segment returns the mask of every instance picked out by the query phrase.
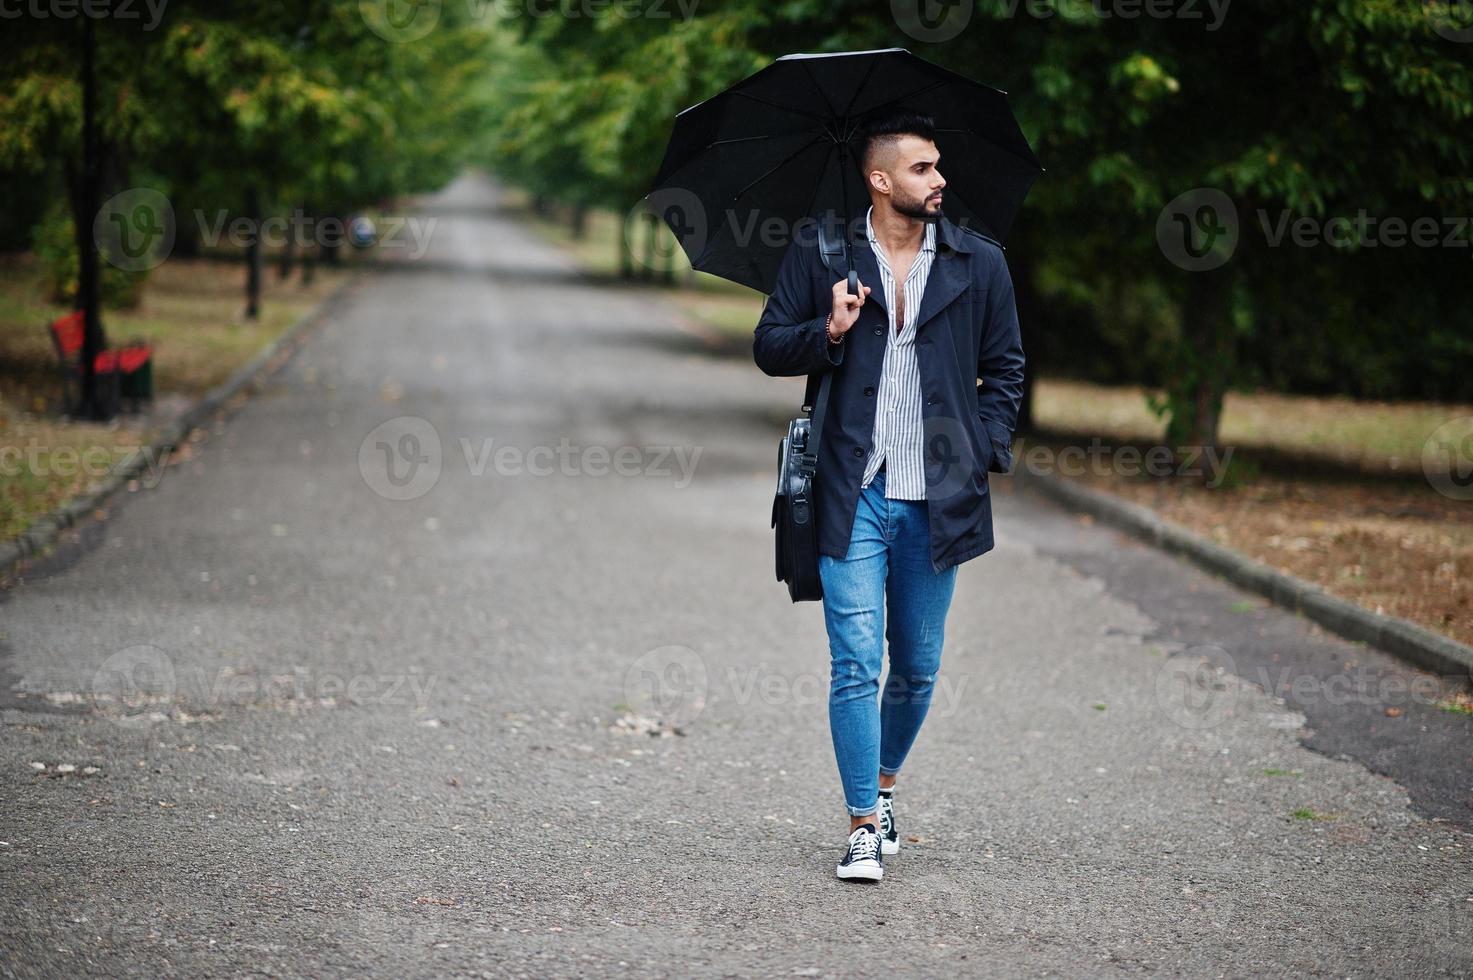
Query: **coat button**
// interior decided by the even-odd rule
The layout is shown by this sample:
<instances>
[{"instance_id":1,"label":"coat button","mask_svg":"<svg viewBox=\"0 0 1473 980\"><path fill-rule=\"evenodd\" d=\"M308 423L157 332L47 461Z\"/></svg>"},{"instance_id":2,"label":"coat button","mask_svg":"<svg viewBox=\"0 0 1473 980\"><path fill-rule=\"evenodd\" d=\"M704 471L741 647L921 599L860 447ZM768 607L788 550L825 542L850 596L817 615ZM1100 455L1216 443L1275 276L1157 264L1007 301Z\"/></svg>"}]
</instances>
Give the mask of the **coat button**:
<instances>
[{"instance_id":1,"label":"coat button","mask_svg":"<svg viewBox=\"0 0 1473 980\"><path fill-rule=\"evenodd\" d=\"M863 394L866 396L873 396L875 390L873 386L866 386L863 390Z\"/></svg>"},{"instance_id":2,"label":"coat button","mask_svg":"<svg viewBox=\"0 0 1473 980\"><path fill-rule=\"evenodd\" d=\"M864 450L860 447L855 447L853 450L853 455L856 457L864 457Z\"/></svg>"},{"instance_id":3,"label":"coat button","mask_svg":"<svg viewBox=\"0 0 1473 980\"><path fill-rule=\"evenodd\" d=\"M874 334L878 336L883 336L883 328L875 328Z\"/></svg>"}]
</instances>

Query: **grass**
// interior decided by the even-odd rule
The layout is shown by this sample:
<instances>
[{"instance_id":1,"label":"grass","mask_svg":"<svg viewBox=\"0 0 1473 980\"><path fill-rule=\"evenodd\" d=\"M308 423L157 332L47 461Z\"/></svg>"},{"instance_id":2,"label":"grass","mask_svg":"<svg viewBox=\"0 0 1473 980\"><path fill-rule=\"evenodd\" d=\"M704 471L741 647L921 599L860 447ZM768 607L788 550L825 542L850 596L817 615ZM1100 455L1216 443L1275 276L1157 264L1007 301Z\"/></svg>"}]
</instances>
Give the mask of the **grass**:
<instances>
[{"instance_id":1,"label":"grass","mask_svg":"<svg viewBox=\"0 0 1473 980\"><path fill-rule=\"evenodd\" d=\"M1473 716L1473 697L1462 691L1450 697L1437 702L1436 706L1443 711L1460 714Z\"/></svg>"},{"instance_id":2,"label":"grass","mask_svg":"<svg viewBox=\"0 0 1473 980\"><path fill-rule=\"evenodd\" d=\"M1290 812L1290 817L1296 820L1307 821L1330 821L1338 818L1335 814L1317 811L1309 807L1300 807Z\"/></svg>"},{"instance_id":3,"label":"grass","mask_svg":"<svg viewBox=\"0 0 1473 980\"><path fill-rule=\"evenodd\" d=\"M1261 392L1229 392L1225 398L1219 443L1243 453L1256 447L1372 472L1420 472L1424 445L1435 430L1452 419L1473 414L1473 404L1366 402L1343 397L1310 397ZM1139 386L1107 386L1065 379L1041 378L1035 387L1033 408L1035 425L1052 433L1094 435L1117 441L1160 439L1164 425L1146 408L1146 388Z\"/></svg>"},{"instance_id":4,"label":"grass","mask_svg":"<svg viewBox=\"0 0 1473 980\"><path fill-rule=\"evenodd\" d=\"M8 539L105 476L110 467L149 440L155 419L147 412L102 423L69 420L62 416L63 391L54 350L44 325L67 310L47 295L37 263L28 255L0 257L0 539ZM226 379L340 284L348 273L321 267L312 286L279 282L272 270L264 277L261 318L252 322L243 318L245 266L228 263L171 259L153 271L137 309L104 311L107 339L114 345L140 337L154 344L156 407L173 406L199 396Z\"/></svg>"}]
</instances>

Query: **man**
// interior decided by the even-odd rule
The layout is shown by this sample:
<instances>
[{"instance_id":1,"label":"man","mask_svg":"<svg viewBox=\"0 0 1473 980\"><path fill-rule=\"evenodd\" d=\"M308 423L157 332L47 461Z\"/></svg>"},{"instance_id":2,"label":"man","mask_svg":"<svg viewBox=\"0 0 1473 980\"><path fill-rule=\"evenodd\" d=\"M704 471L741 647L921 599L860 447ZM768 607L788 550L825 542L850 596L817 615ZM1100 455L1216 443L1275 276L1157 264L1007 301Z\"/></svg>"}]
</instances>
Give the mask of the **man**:
<instances>
[{"instance_id":1,"label":"man","mask_svg":"<svg viewBox=\"0 0 1473 980\"><path fill-rule=\"evenodd\" d=\"M838 878L874 882L883 876L883 857L900 849L893 804L897 776L929 709L958 564L994 547L987 473L1011 470L1010 443L1022 394L1024 359L1010 276L999 244L954 224L941 213L945 190L930 117L902 111L866 120L855 143L871 203L862 231L851 244L861 295L849 296L846 281L833 282L813 242L796 240L784 257L778 283L754 332L754 360L767 375L792 376L834 370L814 483L824 612L831 657L829 720L850 828ZM889 644L890 667L881 704L876 704L885 639Z\"/></svg>"}]
</instances>

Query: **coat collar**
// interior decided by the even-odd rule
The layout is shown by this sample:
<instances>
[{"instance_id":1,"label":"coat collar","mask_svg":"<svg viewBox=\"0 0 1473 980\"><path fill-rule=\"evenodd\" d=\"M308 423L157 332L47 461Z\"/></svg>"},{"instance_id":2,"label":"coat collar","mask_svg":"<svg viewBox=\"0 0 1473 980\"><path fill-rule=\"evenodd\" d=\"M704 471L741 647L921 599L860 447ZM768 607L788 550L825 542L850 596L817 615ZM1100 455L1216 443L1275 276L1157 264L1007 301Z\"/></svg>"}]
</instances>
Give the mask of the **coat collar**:
<instances>
[{"instance_id":1,"label":"coat collar","mask_svg":"<svg viewBox=\"0 0 1473 980\"><path fill-rule=\"evenodd\" d=\"M936 256L923 294L916 326L917 333L967 288L971 280L970 260L966 257L976 250L969 236L943 214L936 227ZM862 282L871 286L872 291L867 301L874 302L889 315L885 305L877 258L862 228L853 247L854 266Z\"/></svg>"}]
</instances>

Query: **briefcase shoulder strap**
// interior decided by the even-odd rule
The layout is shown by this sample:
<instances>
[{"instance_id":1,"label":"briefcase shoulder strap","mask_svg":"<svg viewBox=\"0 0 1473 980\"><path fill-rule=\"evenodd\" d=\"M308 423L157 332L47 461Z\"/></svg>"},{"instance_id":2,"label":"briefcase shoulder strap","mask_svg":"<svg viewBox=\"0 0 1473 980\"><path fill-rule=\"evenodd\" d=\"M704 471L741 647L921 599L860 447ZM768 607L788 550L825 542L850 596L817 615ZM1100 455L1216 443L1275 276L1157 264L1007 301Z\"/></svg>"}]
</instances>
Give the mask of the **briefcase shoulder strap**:
<instances>
[{"instance_id":1,"label":"briefcase shoulder strap","mask_svg":"<svg viewBox=\"0 0 1473 980\"><path fill-rule=\"evenodd\" d=\"M846 244L835 219L832 215L817 220L820 258L833 276L842 277L847 276L847 265ZM831 375L831 370L808 375L802 409L817 421L817 401L823 381ZM812 440L816 444L819 430L815 424Z\"/></svg>"}]
</instances>

